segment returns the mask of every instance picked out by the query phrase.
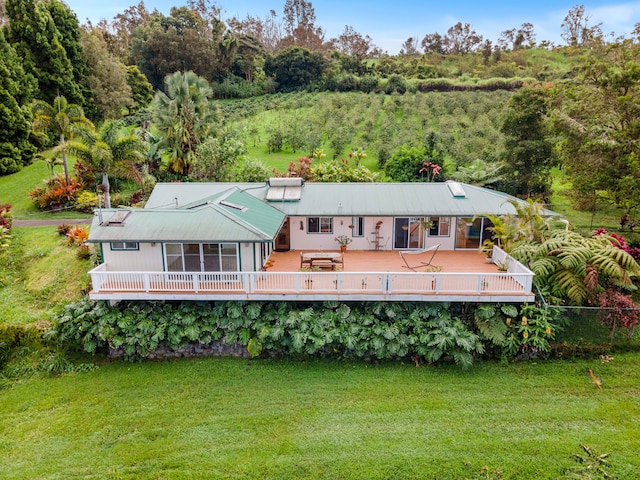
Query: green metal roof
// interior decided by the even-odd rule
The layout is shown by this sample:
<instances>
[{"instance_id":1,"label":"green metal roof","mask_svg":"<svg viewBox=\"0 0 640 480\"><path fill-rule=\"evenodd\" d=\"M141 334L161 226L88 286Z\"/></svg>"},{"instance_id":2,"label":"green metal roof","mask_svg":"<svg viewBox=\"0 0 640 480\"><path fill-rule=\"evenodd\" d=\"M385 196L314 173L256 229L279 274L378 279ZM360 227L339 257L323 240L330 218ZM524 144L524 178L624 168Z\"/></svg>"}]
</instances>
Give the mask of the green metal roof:
<instances>
[{"instance_id":1,"label":"green metal roof","mask_svg":"<svg viewBox=\"0 0 640 480\"><path fill-rule=\"evenodd\" d=\"M261 242L274 240L285 218L284 214L248 194L228 185L226 190L201 201L186 205L178 209L164 209L160 210L146 209L133 209L122 224L110 225L109 221L118 210L102 210L101 214L94 217L89 240L93 242L116 241L163 242Z\"/></svg>"},{"instance_id":2,"label":"green metal roof","mask_svg":"<svg viewBox=\"0 0 640 480\"><path fill-rule=\"evenodd\" d=\"M306 182L302 188L300 201L266 201L269 205L290 216L468 216L487 214L499 215L516 212L508 200L523 201L500 192L466 184L460 184L466 197L454 196L446 182L422 183L322 183ZM191 203L227 190L232 184L226 183L161 183L156 186L145 208L175 208L175 201L180 205ZM240 189L264 202L269 187L264 183L235 184Z\"/></svg>"}]
</instances>

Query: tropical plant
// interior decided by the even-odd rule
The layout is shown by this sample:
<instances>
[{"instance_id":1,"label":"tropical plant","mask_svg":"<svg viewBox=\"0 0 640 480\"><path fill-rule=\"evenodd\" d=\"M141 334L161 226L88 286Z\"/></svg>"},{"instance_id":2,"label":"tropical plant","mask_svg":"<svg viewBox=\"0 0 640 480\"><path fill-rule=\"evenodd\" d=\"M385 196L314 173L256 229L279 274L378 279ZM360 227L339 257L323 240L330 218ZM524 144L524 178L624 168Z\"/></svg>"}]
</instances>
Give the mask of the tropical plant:
<instances>
[{"instance_id":1,"label":"tropical plant","mask_svg":"<svg viewBox=\"0 0 640 480\"><path fill-rule=\"evenodd\" d=\"M105 208L111 208L109 175L115 174L141 182L141 175L137 165L144 161L143 153L145 145L141 138L134 134L129 134L119 121L106 121L98 131L83 131L82 135L64 145L59 146L54 149L54 153L65 151L75 155L81 161L87 163L103 175L101 187L105 196Z\"/></svg>"},{"instance_id":2,"label":"tropical plant","mask_svg":"<svg viewBox=\"0 0 640 480\"><path fill-rule=\"evenodd\" d=\"M610 328L610 338L613 342L617 328L626 329L628 341L632 338L636 328L640 319L640 305L636 304L631 296L618 291L612 288L607 288L606 290L598 294L596 298L596 302L601 308L599 313L601 322Z\"/></svg>"},{"instance_id":3,"label":"tropical plant","mask_svg":"<svg viewBox=\"0 0 640 480\"><path fill-rule=\"evenodd\" d=\"M501 248L509 252L518 241L544 241L549 233L560 227L567 228L568 223L557 215L546 215L543 205L530 199L523 201L514 199L505 201L513 206L515 212L499 216L489 214L483 215L493 224L488 229Z\"/></svg>"},{"instance_id":4,"label":"tropical plant","mask_svg":"<svg viewBox=\"0 0 640 480\"><path fill-rule=\"evenodd\" d=\"M63 176L58 175L45 181L39 186L28 193L28 195L33 201L37 208L44 210L57 210L67 207L71 207L75 204L77 195L84 187L83 182L76 177L72 177L70 183L66 182Z\"/></svg>"},{"instance_id":5,"label":"tropical plant","mask_svg":"<svg viewBox=\"0 0 640 480\"><path fill-rule=\"evenodd\" d=\"M210 134L214 132L217 118L216 111L210 100L212 93L211 88L206 80L192 72L176 72L165 78L166 93L160 91L156 93L153 103L153 123L162 139L161 146L168 153L167 168L172 171L184 175L188 175L196 155L196 147Z\"/></svg>"},{"instance_id":6,"label":"tropical plant","mask_svg":"<svg viewBox=\"0 0 640 480\"><path fill-rule=\"evenodd\" d=\"M471 185L482 186L493 184L504 178L503 165L498 165L487 162L480 159L476 159L466 166L459 166L457 171L451 175L452 178L461 182L471 184Z\"/></svg>"},{"instance_id":7,"label":"tropical plant","mask_svg":"<svg viewBox=\"0 0 640 480\"><path fill-rule=\"evenodd\" d=\"M581 305L592 299L607 286L626 289L635 289L631 277L640 275L640 267L631 255L613 245L606 235L588 238L572 231L552 231L544 242L525 241L518 244L510 252L515 259L526 265L535 273L534 282L538 287L547 287L552 295L572 304Z\"/></svg>"},{"instance_id":8,"label":"tropical plant","mask_svg":"<svg viewBox=\"0 0 640 480\"><path fill-rule=\"evenodd\" d=\"M58 146L64 146L66 140L71 140L82 132L93 129L93 124L85 116L83 109L79 105L73 104L69 104L66 98L61 96L57 96L51 105L41 100L35 100L32 105L33 120L32 129L36 134L50 134L58 138ZM63 147L60 151L64 172L65 180L67 184L71 184L66 153Z\"/></svg>"}]
</instances>

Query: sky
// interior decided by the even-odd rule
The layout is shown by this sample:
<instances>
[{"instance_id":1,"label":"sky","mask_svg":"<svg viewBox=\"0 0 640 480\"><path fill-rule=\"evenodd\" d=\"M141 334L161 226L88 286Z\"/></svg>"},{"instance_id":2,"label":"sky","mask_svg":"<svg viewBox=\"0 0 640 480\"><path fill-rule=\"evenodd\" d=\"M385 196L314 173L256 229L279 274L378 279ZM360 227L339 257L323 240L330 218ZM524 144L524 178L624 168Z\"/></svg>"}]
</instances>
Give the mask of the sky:
<instances>
[{"instance_id":1,"label":"sky","mask_svg":"<svg viewBox=\"0 0 640 480\"><path fill-rule=\"evenodd\" d=\"M586 14L590 16L589 26L601 23L603 34L630 35L636 23L640 22L640 1L531 0L524 1L470 0L383 0L310 0L316 15L316 26L322 27L325 32L325 39L339 37L347 24L363 35L369 35L375 45L391 54L397 54L404 41L410 37L421 39L428 33L446 34L447 30L458 22L469 23L478 34L495 42L504 30L520 27L525 21L533 24L537 42L548 40L557 44L564 44L560 34L563 20L571 8L577 5L584 5ZM75 13L82 24L88 19L95 23L102 19L112 20L115 15L136 4L140 0L64 0ZM265 19L272 8L281 18L285 0L216 0L215 4L223 10L223 19L235 17L243 18L248 14ZM168 16L171 7L186 5L186 0L144 0L145 6L150 11L157 9Z\"/></svg>"}]
</instances>

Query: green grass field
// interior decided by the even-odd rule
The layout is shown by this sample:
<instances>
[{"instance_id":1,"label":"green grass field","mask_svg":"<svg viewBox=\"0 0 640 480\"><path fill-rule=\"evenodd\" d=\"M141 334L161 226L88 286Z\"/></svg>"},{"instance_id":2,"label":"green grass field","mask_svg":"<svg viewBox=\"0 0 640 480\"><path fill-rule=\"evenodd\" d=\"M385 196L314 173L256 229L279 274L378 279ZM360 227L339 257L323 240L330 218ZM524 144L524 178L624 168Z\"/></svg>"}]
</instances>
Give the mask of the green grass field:
<instances>
[{"instance_id":1,"label":"green grass field","mask_svg":"<svg viewBox=\"0 0 640 480\"><path fill-rule=\"evenodd\" d=\"M89 260L81 260L77 257L76 248L65 245L64 240L57 232L55 226L23 227L13 229L10 248L0 251L0 322L15 324L25 324L43 320L48 321L54 319L56 306L81 298L81 290L89 285L89 276L86 272L91 268Z\"/></svg>"},{"instance_id":2,"label":"green grass field","mask_svg":"<svg viewBox=\"0 0 640 480\"><path fill-rule=\"evenodd\" d=\"M45 180L49 178L50 173L48 167L45 162L36 160L32 164L25 167L20 172L5 176L0 176L0 204L10 203L12 207L11 211L13 215L14 219L21 219L26 220L84 218L88 215L72 210L52 213L39 211L28 196L29 192L39 185ZM56 166L54 170L56 174L63 174L62 166ZM74 161L70 159L69 166L72 175L72 170Z\"/></svg>"},{"instance_id":3,"label":"green grass field","mask_svg":"<svg viewBox=\"0 0 640 480\"><path fill-rule=\"evenodd\" d=\"M416 367L411 363L368 364L352 362L220 359L195 359L156 363L111 363L86 374L25 380L0 393L0 477L7 479L202 479L386 479L467 478L518 479L561 478L564 469L576 464L570 456L581 452L580 445L588 445L599 453L609 453L610 472L622 479L635 478L640 469L638 425L640 418L640 356L626 353L605 364L597 360L505 364L483 363L466 372L454 367ZM590 367L605 381L603 389L596 389L587 373Z\"/></svg>"}]
</instances>

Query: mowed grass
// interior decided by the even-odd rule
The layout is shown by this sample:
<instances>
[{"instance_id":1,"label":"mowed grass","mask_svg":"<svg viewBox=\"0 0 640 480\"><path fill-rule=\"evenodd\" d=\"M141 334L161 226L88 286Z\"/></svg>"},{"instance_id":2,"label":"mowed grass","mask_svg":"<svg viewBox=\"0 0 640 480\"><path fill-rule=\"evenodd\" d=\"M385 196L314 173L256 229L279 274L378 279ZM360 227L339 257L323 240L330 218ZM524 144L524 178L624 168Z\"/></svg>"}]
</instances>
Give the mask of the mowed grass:
<instances>
[{"instance_id":1,"label":"mowed grass","mask_svg":"<svg viewBox=\"0 0 640 480\"><path fill-rule=\"evenodd\" d=\"M45 320L52 321L56 313L56 306L80 299L82 289L89 285L88 271L91 267L90 260L82 260L77 257L77 248L66 245L63 237L58 234L55 225L41 227L17 227L12 229L10 246L0 252L0 323L23 324Z\"/></svg>"},{"instance_id":2,"label":"mowed grass","mask_svg":"<svg viewBox=\"0 0 640 480\"><path fill-rule=\"evenodd\" d=\"M50 177L49 168L45 162L41 160L35 160L32 164L25 167L20 171L10 175L0 176L0 204L10 203L12 207L11 211L14 219L53 219L86 218L88 215L72 210L52 213L39 211L34 204L31 198L28 197L28 193L38 186L42 184L42 182ZM55 166L53 171L57 174L63 174L62 166ZM70 158L69 163L70 175L74 174L73 168L74 160Z\"/></svg>"},{"instance_id":3,"label":"mowed grass","mask_svg":"<svg viewBox=\"0 0 640 480\"><path fill-rule=\"evenodd\" d=\"M638 423L640 419L640 357L636 354L621 354L605 365L598 360L557 361L503 365L486 362L464 371L454 366L416 368L412 362L375 364L328 361L247 360L213 358L130 364L115 362L88 373L53 378L25 380L0 393L0 477L7 479L71 479L75 478L162 479L338 479L419 479L500 478L505 479L560 478L565 468L576 464L571 454L582 453L580 445L587 445L599 453L609 453L610 472L623 479L635 478L640 470ZM595 387L587 373L590 367L605 381L603 390Z\"/></svg>"}]
</instances>

